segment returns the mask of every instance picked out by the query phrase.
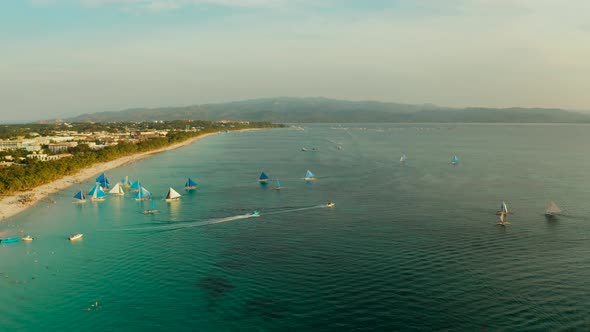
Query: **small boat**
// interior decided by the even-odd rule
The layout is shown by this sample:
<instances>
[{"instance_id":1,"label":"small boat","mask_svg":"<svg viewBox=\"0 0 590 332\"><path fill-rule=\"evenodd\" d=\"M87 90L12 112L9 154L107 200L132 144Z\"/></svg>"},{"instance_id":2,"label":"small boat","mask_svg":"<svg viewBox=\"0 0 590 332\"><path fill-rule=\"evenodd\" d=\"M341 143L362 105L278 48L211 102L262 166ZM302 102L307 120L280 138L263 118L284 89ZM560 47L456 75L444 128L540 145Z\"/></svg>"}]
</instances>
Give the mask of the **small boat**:
<instances>
[{"instance_id":1,"label":"small boat","mask_svg":"<svg viewBox=\"0 0 590 332\"><path fill-rule=\"evenodd\" d=\"M181 195L176 191L172 188L170 187L165 199L168 202L176 201L180 200Z\"/></svg>"},{"instance_id":2,"label":"small boat","mask_svg":"<svg viewBox=\"0 0 590 332\"><path fill-rule=\"evenodd\" d=\"M153 200L151 203L151 208L149 209L144 210L143 213L146 214L154 214L158 212L158 211L155 206L155 202Z\"/></svg>"},{"instance_id":3,"label":"small boat","mask_svg":"<svg viewBox=\"0 0 590 332\"><path fill-rule=\"evenodd\" d=\"M134 192L138 192L140 187L141 187L141 182L140 184L139 180L137 180L130 185L130 189L134 190L132 191Z\"/></svg>"},{"instance_id":4,"label":"small boat","mask_svg":"<svg viewBox=\"0 0 590 332\"><path fill-rule=\"evenodd\" d=\"M315 180L315 175L309 170L308 169L304 178L304 180L308 181L312 181Z\"/></svg>"},{"instance_id":5,"label":"small boat","mask_svg":"<svg viewBox=\"0 0 590 332\"><path fill-rule=\"evenodd\" d=\"M29 235L26 236L21 238L21 240L26 241L32 241L33 239L34 238Z\"/></svg>"},{"instance_id":6,"label":"small boat","mask_svg":"<svg viewBox=\"0 0 590 332\"><path fill-rule=\"evenodd\" d=\"M269 178L267 174L264 172L262 172L259 177L259 183L261 183L265 184L269 182Z\"/></svg>"},{"instance_id":7,"label":"small boat","mask_svg":"<svg viewBox=\"0 0 590 332\"><path fill-rule=\"evenodd\" d=\"M102 188L108 189L110 184L109 180L108 179L105 174L106 173L103 173L96 178L96 182L99 183Z\"/></svg>"},{"instance_id":8,"label":"small boat","mask_svg":"<svg viewBox=\"0 0 590 332\"><path fill-rule=\"evenodd\" d=\"M333 202L328 202L326 205L327 208L333 208L335 205L335 203Z\"/></svg>"},{"instance_id":9,"label":"small boat","mask_svg":"<svg viewBox=\"0 0 590 332\"><path fill-rule=\"evenodd\" d=\"M151 193L146 189L142 186L140 184L140 188L138 191L135 199L137 200L135 201L149 200L151 196Z\"/></svg>"},{"instance_id":10,"label":"small boat","mask_svg":"<svg viewBox=\"0 0 590 332\"><path fill-rule=\"evenodd\" d=\"M337 146L338 151L339 150L342 150L342 146L338 145L340 146Z\"/></svg>"},{"instance_id":11,"label":"small boat","mask_svg":"<svg viewBox=\"0 0 590 332\"><path fill-rule=\"evenodd\" d=\"M185 184L185 190L189 191L194 190L196 189L197 185L198 184L189 177Z\"/></svg>"},{"instance_id":12,"label":"small boat","mask_svg":"<svg viewBox=\"0 0 590 332\"><path fill-rule=\"evenodd\" d=\"M545 213L545 215L547 218L551 218L561 214L562 211L561 210L554 201L549 201Z\"/></svg>"},{"instance_id":13,"label":"small boat","mask_svg":"<svg viewBox=\"0 0 590 332\"><path fill-rule=\"evenodd\" d=\"M275 185L270 189L274 190L280 190L282 189L281 184L278 178L275 181Z\"/></svg>"},{"instance_id":14,"label":"small boat","mask_svg":"<svg viewBox=\"0 0 590 332\"><path fill-rule=\"evenodd\" d=\"M124 176L126 177L121 180L121 187L124 188L129 189L130 187L131 182L129 178L129 176Z\"/></svg>"},{"instance_id":15,"label":"small boat","mask_svg":"<svg viewBox=\"0 0 590 332\"><path fill-rule=\"evenodd\" d=\"M306 152L308 151L307 148L303 147L302 146L301 151Z\"/></svg>"},{"instance_id":16,"label":"small boat","mask_svg":"<svg viewBox=\"0 0 590 332\"><path fill-rule=\"evenodd\" d=\"M4 239L0 239L0 244L14 243L19 241L19 238L8 238Z\"/></svg>"},{"instance_id":17,"label":"small boat","mask_svg":"<svg viewBox=\"0 0 590 332\"><path fill-rule=\"evenodd\" d=\"M451 161L452 166L453 165L457 165L458 164L460 160L458 156L454 155Z\"/></svg>"},{"instance_id":18,"label":"small boat","mask_svg":"<svg viewBox=\"0 0 590 332\"><path fill-rule=\"evenodd\" d=\"M506 219L506 215L505 213L501 213L500 216L500 220L495 224L501 226L505 226L510 224Z\"/></svg>"},{"instance_id":19,"label":"small boat","mask_svg":"<svg viewBox=\"0 0 590 332\"><path fill-rule=\"evenodd\" d=\"M86 201L86 197L80 189L73 197L75 198L75 201L73 202L80 203L85 203Z\"/></svg>"},{"instance_id":20,"label":"small boat","mask_svg":"<svg viewBox=\"0 0 590 332\"><path fill-rule=\"evenodd\" d=\"M401 158L400 159L400 163L405 163L407 160L407 156L406 154L402 154Z\"/></svg>"},{"instance_id":21,"label":"small boat","mask_svg":"<svg viewBox=\"0 0 590 332\"><path fill-rule=\"evenodd\" d=\"M105 192L103 190L100 184L101 183L96 183L93 187L88 194L89 195L91 196L91 201L104 201L105 197L107 196Z\"/></svg>"},{"instance_id":22,"label":"small boat","mask_svg":"<svg viewBox=\"0 0 590 332\"><path fill-rule=\"evenodd\" d=\"M250 216L255 217L259 217L260 215L259 211L252 211L254 212L250 213Z\"/></svg>"},{"instance_id":23,"label":"small boat","mask_svg":"<svg viewBox=\"0 0 590 332\"><path fill-rule=\"evenodd\" d=\"M505 202L506 201L502 201L500 209L497 212L496 210L496 215L500 215L503 214L507 215L509 213L507 205Z\"/></svg>"},{"instance_id":24,"label":"small boat","mask_svg":"<svg viewBox=\"0 0 590 332\"><path fill-rule=\"evenodd\" d=\"M73 241L77 240L82 239L83 235L82 233L75 233L77 234L73 234L68 237L68 240Z\"/></svg>"},{"instance_id":25,"label":"small boat","mask_svg":"<svg viewBox=\"0 0 590 332\"><path fill-rule=\"evenodd\" d=\"M110 194L117 196L122 196L126 193L123 190L123 189L119 183L116 183L114 187L109 191L109 195Z\"/></svg>"}]
</instances>

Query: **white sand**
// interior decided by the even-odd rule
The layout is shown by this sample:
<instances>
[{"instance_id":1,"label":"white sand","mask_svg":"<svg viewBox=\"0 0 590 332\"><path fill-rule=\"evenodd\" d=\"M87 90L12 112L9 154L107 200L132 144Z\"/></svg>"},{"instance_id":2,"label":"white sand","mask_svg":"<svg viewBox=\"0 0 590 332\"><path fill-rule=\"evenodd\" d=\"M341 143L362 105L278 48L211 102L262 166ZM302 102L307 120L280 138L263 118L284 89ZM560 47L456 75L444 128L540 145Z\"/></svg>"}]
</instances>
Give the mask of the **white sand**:
<instances>
[{"instance_id":1,"label":"white sand","mask_svg":"<svg viewBox=\"0 0 590 332\"><path fill-rule=\"evenodd\" d=\"M78 183L93 177L100 173L149 157L154 154L161 152L170 150L189 145L196 141L218 133L207 133L167 147L120 158L112 161L101 163L97 163L89 167L84 169L73 175L66 176L47 184L35 188L31 190L5 197L0 200L0 220L4 220L17 214L43 200L50 194L52 194ZM28 203L22 204L17 201L19 197L30 193L32 200ZM245 129L240 131L255 130L257 129ZM48 198L46 202L52 202Z\"/></svg>"}]
</instances>

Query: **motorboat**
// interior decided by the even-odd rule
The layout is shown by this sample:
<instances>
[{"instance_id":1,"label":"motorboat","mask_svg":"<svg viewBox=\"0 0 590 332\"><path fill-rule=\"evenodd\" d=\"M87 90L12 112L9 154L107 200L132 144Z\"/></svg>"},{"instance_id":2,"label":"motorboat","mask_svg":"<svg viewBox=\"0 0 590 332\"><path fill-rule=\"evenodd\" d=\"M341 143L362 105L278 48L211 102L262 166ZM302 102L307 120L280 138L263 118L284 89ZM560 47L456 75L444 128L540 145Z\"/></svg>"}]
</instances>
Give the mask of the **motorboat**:
<instances>
[{"instance_id":1,"label":"motorboat","mask_svg":"<svg viewBox=\"0 0 590 332\"><path fill-rule=\"evenodd\" d=\"M68 237L68 240L73 241L81 239L83 236L83 234L81 233L75 233L77 234L73 234Z\"/></svg>"}]
</instances>

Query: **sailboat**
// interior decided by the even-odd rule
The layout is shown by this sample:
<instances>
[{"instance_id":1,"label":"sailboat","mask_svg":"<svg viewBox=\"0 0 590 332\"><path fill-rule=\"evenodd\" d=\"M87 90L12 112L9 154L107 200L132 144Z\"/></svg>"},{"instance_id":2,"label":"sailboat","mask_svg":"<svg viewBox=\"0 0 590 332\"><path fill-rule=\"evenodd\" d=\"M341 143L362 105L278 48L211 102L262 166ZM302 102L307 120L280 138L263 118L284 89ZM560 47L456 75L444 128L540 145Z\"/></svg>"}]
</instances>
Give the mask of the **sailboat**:
<instances>
[{"instance_id":1,"label":"sailboat","mask_svg":"<svg viewBox=\"0 0 590 332\"><path fill-rule=\"evenodd\" d=\"M134 182L130 185L130 189L134 190L132 191L134 192L138 192L140 187L141 187L141 185L139 181L140 180L138 180Z\"/></svg>"},{"instance_id":2,"label":"sailboat","mask_svg":"<svg viewBox=\"0 0 590 332\"><path fill-rule=\"evenodd\" d=\"M500 212L500 218L496 225L505 226L510 224L506 219L506 215L503 211L501 214Z\"/></svg>"},{"instance_id":3,"label":"sailboat","mask_svg":"<svg viewBox=\"0 0 590 332\"><path fill-rule=\"evenodd\" d=\"M125 193L122 188L120 184L118 183L116 183L114 187L109 191L109 195L110 194L118 196L123 196Z\"/></svg>"},{"instance_id":4,"label":"sailboat","mask_svg":"<svg viewBox=\"0 0 590 332\"><path fill-rule=\"evenodd\" d=\"M550 200L545 211L545 215L547 218L551 218L554 217L558 215L562 212L555 202L551 201Z\"/></svg>"},{"instance_id":5,"label":"sailboat","mask_svg":"<svg viewBox=\"0 0 590 332\"><path fill-rule=\"evenodd\" d=\"M153 201L151 201L151 205L150 209L147 209L142 212L145 214L154 214L158 212L158 211L155 206L155 202Z\"/></svg>"},{"instance_id":6,"label":"sailboat","mask_svg":"<svg viewBox=\"0 0 590 332\"><path fill-rule=\"evenodd\" d=\"M502 201L500 208L497 212L496 210L496 215L500 215L503 214L507 215L509 213L507 205L505 202L506 201Z\"/></svg>"},{"instance_id":7,"label":"sailboat","mask_svg":"<svg viewBox=\"0 0 590 332\"><path fill-rule=\"evenodd\" d=\"M189 191L194 190L196 189L197 183L194 181L189 177L185 184L185 190Z\"/></svg>"},{"instance_id":8,"label":"sailboat","mask_svg":"<svg viewBox=\"0 0 590 332\"><path fill-rule=\"evenodd\" d=\"M308 181L312 181L315 180L315 175L309 170L308 169L305 175L304 180Z\"/></svg>"},{"instance_id":9,"label":"sailboat","mask_svg":"<svg viewBox=\"0 0 590 332\"><path fill-rule=\"evenodd\" d=\"M457 165L458 164L460 160L458 156L454 155L451 161L452 166L453 165Z\"/></svg>"},{"instance_id":10,"label":"sailboat","mask_svg":"<svg viewBox=\"0 0 590 332\"><path fill-rule=\"evenodd\" d=\"M91 196L91 200L94 201L103 201L107 195L106 194L103 190L100 184L101 183L96 183L92 188L88 194L89 195Z\"/></svg>"},{"instance_id":11,"label":"sailboat","mask_svg":"<svg viewBox=\"0 0 590 332\"><path fill-rule=\"evenodd\" d=\"M131 180L130 182L129 176L124 176L126 177L121 180L121 187L124 188L130 188Z\"/></svg>"},{"instance_id":12,"label":"sailboat","mask_svg":"<svg viewBox=\"0 0 590 332\"><path fill-rule=\"evenodd\" d=\"M73 197L75 198L75 202L78 203L85 203L86 201L86 197L80 189Z\"/></svg>"},{"instance_id":13,"label":"sailboat","mask_svg":"<svg viewBox=\"0 0 590 332\"><path fill-rule=\"evenodd\" d=\"M96 182L99 183L102 188L104 188L108 189L110 184L109 180L108 179L105 174L106 173L102 173L99 177L96 178Z\"/></svg>"},{"instance_id":14,"label":"sailboat","mask_svg":"<svg viewBox=\"0 0 590 332\"><path fill-rule=\"evenodd\" d=\"M177 201L180 199L181 195L176 191L172 188L170 187L166 197L165 200L168 202Z\"/></svg>"},{"instance_id":15,"label":"sailboat","mask_svg":"<svg viewBox=\"0 0 590 332\"><path fill-rule=\"evenodd\" d=\"M259 182L265 184L269 182L269 178L267 174L264 172L263 171L260 175L259 180Z\"/></svg>"},{"instance_id":16,"label":"sailboat","mask_svg":"<svg viewBox=\"0 0 590 332\"><path fill-rule=\"evenodd\" d=\"M140 189L139 189L135 199L137 200L135 201L148 200L149 200L151 196L151 193L146 189L142 186L140 184Z\"/></svg>"},{"instance_id":17,"label":"sailboat","mask_svg":"<svg viewBox=\"0 0 590 332\"><path fill-rule=\"evenodd\" d=\"M278 178L275 181L275 185L270 189L274 190L280 190L282 189L281 184Z\"/></svg>"},{"instance_id":18,"label":"sailboat","mask_svg":"<svg viewBox=\"0 0 590 332\"><path fill-rule=\"evenodd\" d=\"M407 156L406 154L402 154L401 158L400 159L400 163L405 163L407 160Z\"/></svg>"}]
</instances>

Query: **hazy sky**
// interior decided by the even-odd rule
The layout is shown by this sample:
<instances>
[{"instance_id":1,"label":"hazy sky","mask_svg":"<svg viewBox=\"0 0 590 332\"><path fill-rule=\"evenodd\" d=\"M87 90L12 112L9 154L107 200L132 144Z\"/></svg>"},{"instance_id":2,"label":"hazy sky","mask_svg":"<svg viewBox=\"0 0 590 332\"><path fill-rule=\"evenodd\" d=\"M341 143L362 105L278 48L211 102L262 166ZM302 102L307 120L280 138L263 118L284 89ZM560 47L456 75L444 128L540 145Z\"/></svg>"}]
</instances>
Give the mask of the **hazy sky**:
<instances>
[{"instance_id":1,"label":"hazy sky","mask_svg":"<svg viewBox=\"0 0 590 332\"><path fill-rule=\"evenodd\" d=\"M432 103L450 106L534 106L590 109L590 0L185 0L9 0L0 2L0 122L54 117L140 106L176 106L274 96L321 96L354 100L365 99L414 103Z\"/></svg>"}]
</instances>

